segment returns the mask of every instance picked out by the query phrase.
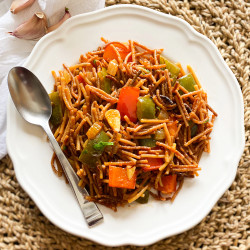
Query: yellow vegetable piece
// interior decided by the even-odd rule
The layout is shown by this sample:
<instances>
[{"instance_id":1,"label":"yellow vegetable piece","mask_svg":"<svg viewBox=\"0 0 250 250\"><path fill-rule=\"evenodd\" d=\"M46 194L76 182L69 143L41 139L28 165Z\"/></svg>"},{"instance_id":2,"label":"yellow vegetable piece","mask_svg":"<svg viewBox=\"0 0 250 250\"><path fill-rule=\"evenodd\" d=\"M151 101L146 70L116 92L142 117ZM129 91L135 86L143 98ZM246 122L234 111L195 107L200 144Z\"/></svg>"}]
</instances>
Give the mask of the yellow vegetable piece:
<instances>
[{"instance_id":1,"label":"yellow vegetable piece","mask_svg":"<svg viewBox=\"0 0 250 250\"><path fill-rule=\"evenodd\" d=\"M135 172L136 168L134 165L134 167L128 166L126 167L127 171L127 176L130 181L133 176Z\"/></svg>"},{"instance_id":2,"label":"yellow vegetable piece","mask_svg":"<svg viewBox=\"0 0 250 250\"><path fill-rule=\"evenodd\" d=\"M89 140L90 139L94 139L101 130L102 128L102 123L98 122L95 122L89 129L86 134Z\"/></svg>"},{"instance_id":3,"label":"yellow vegetable piece","mask_svg":"<svg viewBox=\"0 0 250 250\"><path fill-rule=\"evenodd\" d=\"M118 68L118 64L116 60L114 59L111 61L110 61L108 66L107 73L113 76L115 76L117 72Z\"/></svg>"},{"instance_id":4,"label":"yellow vegetable piece","mask_svg":"<svg viewBox=\"0 0 250 250\"><path fill-rule=\"evenodd\" d=\"M120 130L121 121L120 112L118 110L114 109L112 109L108 110L105 114L105 117L108 122L110 126L115 132L119 132Z\"/></svg>"},{"instance_id":5,"label":"yellow vegetable piece","mask_svg":"<svg viewBox=\"0 0 250 250\"><path fill-rule=\"evenodd\" d=\"M71 81L71 77L69 73L65 70L63 71L63 75L65 79L65 83L67 84Z\"/></svg>"},{"instance_id":6,"label":"yellow vegetable piece","mask_svg":"<svg viewBox=\"0 0 250 250\"><path fill-rule=\"evenodd\" d=\"M169 117L168 112L166 110L162 110L161 108L159 115L158 114L158 119L162 120L170 118Z\"/></svg>"}]
</instances>

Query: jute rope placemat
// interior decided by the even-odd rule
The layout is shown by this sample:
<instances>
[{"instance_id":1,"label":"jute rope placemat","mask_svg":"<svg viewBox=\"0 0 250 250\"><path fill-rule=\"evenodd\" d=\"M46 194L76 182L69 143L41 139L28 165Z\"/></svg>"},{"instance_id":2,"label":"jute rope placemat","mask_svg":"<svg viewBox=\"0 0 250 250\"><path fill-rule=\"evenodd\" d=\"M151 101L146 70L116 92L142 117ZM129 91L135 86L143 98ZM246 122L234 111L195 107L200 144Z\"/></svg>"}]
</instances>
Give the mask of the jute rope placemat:
<instances>
[{"instance_id":1,"label":"jute rope placemat","mask_svg":"<svg viewBox=\"0 0 250 250\"><path fill-rule=\"evenodd\" d=\"M145 248L141 247L137 249L215 249L250 249L249 204L250 129L250 117L249 48L250 42L249 38L250 30L249 24L250 4L241 0L202 1L154 0L106 0L106 6L122 3L127 4L131 3L149 7L184 19L199 32L210 38L217 47L228 65L235 75L241 87L244 98L245 114L246 146L240 162L235 180L230 188L217 203L208 216L203 219L198 225L182 234L165 239ZM17 182L10 157L6 156L0 163L0 249L104 249L104 247L93 242L70 235L51 224L41 213L34 203L22 189ZM136 247L123 246L114 249L135 249Z\"/></svg>"}]
</instances>

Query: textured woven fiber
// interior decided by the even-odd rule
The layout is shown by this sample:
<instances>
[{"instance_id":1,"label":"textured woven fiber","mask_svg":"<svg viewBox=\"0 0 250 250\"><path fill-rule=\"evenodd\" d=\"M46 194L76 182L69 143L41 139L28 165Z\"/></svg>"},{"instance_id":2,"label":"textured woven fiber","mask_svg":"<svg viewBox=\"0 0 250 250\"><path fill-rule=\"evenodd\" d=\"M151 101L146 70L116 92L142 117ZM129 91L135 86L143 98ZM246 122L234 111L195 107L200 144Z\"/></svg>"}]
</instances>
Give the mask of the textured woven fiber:
<instances>
[{"instance_id":1,"label":"textured woven fiber","mask_svg":"<svg viewBox=\"0 0 250 250\"><path fill-rule=\"evenodd\" d=\"M228 65L236 76L241 88L244 97L245 113L246 146L240 162L235 180L229 189L217 203L208 216L203 219L197 226L179 235L165 239L145 248L139 247L138 249L221 249L250 249L249 206L249 176L250 154L250 112L249 53L249 38L250 30L249 26L250 8L249 2L240 0L203 1L155 0L106 0L106 6L122 3L127 4L131 3L149 7L184 19L199 32L210 38L217 47ZM22 189L17 182L11 161L7 155L0 163L0 249L104 249L104 247L90 241L73 236L59 229L50 223L40 212L34 203ZM135 249L136 247L125 246L114 249Z\"/></svg>"}]
</instances>

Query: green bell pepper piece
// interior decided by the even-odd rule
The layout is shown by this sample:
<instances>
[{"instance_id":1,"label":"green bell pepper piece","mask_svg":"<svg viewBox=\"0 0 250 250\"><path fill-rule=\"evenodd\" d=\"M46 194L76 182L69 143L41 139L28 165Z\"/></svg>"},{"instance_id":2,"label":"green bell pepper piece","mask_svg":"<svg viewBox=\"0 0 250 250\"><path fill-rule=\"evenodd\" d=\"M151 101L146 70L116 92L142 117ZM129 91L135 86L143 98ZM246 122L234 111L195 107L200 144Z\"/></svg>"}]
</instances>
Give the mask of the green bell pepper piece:
<instances>
[{"instance_id":1,"label":"green bell pepper piece","mask_svg":"<svg viewBox=\"0 0 250 250\"><path fill-rule=\"evenodd\" d=\"M148 96L138 97L137 108L137 117L139 120L144 119L155 119L155 112L156 112L155 108L155 104L151 98L151 97Z\"/></svg>"},{"instance_id":2,"label":"green bell pepper piece","mask_svg":"<svg viewBox=\"0 0 250 250\"><path fill-rule=\"evenodd\" d=\"M156 141L152 138L147 138L143 139L139 139L138 141L140 146L155 147L156 145Z\"/></svg>"},{"instance_id":3,"label":"green bell pepper piece","mask_svg":"<svg viewBox=\"0 0 250 250\"><path fill-rule=\"evenodd\" d=\"M170 73L171 78L173 78L173 84L174 84L180 72L180 68L176 65L165 58L166 57L160 56L160 64L166 64L166 70L167 68Z\"/></svg>"},{"instance_id":4,"label":"green bell pepper piece","mask_svg":"<svg viewBox=\"0 0 250 250\"><path fill-rule=\"evenodd\" d=\"M100 88L104 91L109 94L111 93L111 83L110 79L106 78L107 74L107 69L103 67L102 66L102 71L98 72L98 76L100 79Z\"/></svg>"},{"instance_id":5,"label":"green bell pepper piece","mask_svg":"<svg viewBox=\"0 0 250 250\"><path fill-rule=\"evenodd\" d=\"M198 131L198 125L193 122L194 121L189 121L189 124L191 132L191 138L195 136L196 136L196 135Z\"/></svg>"},{"instance_id":6,"label":"green bell pepper piece","mask_svg":"<svg viewBox=\"0 0 250 250\"><path fill-rule=\"evenodd\" d=\"M141 204L145 204L148 203L149 197L149 192L147 189L144 193L144 196L142 197L140 197L135 201Z\"/></svg>"},{"instance_id":7,"label":"green bell pepper piece","mask_svg":"<svg viewBox=\"0 0 250 250\"><path fill-rule=\"evenodd\" d=\"M102 147L96 147L96 145L100 145L101 142L108 142L110 138L109 137L102 129L101 132L93 139L88 141L87 145L85 147L81 153L79 159L82 163L87 165L92 168L96 166L96 163L97 161L101 156L106 146Z\"/></svg>"},{"instance_id":8,"label":"green bell pepper piece","mask_svg":"<svg viewBox=\"0 0 250 250\"><path fill-rule=\"evenodd\" d=\"M62 110L60 97L58 92L53 92L49 95L52 105L52 114L50 118L50 122L53 126L57 126L62 122L63 116Z\"/></svg>"},{"instance_id":9,"label":"green bell pepper piece","mask_svg":"<svg viewBox=\"0 0 250 250\"><path fill-rule=\"evenodd\" d=\"M178 79L180 85L190 92L196 91L195 90L194 85L195 87L196 83L194 79L192 74L190 73L189 73L187 74L182 77Z\"/></svg>"}]
</instances>

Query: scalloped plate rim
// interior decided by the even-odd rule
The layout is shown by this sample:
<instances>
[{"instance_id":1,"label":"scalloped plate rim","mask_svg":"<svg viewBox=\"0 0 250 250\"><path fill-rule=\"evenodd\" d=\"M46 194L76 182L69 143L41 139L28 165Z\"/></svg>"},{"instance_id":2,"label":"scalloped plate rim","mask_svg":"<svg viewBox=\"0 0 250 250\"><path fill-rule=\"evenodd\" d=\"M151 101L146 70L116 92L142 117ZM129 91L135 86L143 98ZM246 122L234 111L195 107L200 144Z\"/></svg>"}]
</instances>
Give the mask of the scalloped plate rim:
<instances>
[{"instance_id":1,"label":"scalloped plate rim","mask_svg":"<svg viewBox=\"0 0 250 250\"><path fill-rule=\"evenodd\" d=\"M48 46L53 38L62 39L63 34L62 30L69 28L80 20L84 23L91 22L96 19L100 20L109 16L116 15L121 10L131 10L133 15L139 15L143 16L148 13L153 14L149 18L155 20L160 16L162 22L171 20L171 22L177 22L183 25L182 30L188 35L189 39L201 43L200 39L207 44L201 45L210 52L215 54L223 65L225 70L228 74L234 84L235 85L230 87L236 89L238 97L241 101L240 105L241 109L239 125L241 125L241 131L238 133L241 134L241 141L237 151L235 152L234 163L231 165L235 165L234 171L231 172L231 177L223 187L221 187L220 192L213 196L213 201L207 204L205 211L198 216L194 222L187 223L185 227L178 228L171 233L167 235L163 233L149 237L145 240L145 234L138 238L128 234L122 235L122 237L115 239L111 242L110 239L105 240L105 235L93 235L92 233L85 232L82 234L69 230L62 225L61 222L55 220L47 210L47 207L42 204L38 197L36 197L36 193L30 190L28 182L25 182L25 178L20 175L18 165L18 159L16 158L12 149L10 138L10 108L13 104L9 97L8 104L8 112L7 116L8 120L7 127L7 146L9 154L12 160L18 181L22 187L34 201L41 210L44 215L54 224L66 231L72 234L89 239L107 246L119 246L128 244L132 244L140 246L150 245L164 238L181 233L191 228L196 225L210 212L212 208L225 191L229 188L235 177L238 163L244 149L244 125L243 100L239 85L235 77L223 59L215 45L206 37L199 33L185 21L179 18L140 6L132 5L117 5L89 13L83 14L73 17L67 21L53 33L49 34L38 41L24 65L32 68L32 61L34 56L35 58L33 64L36 64L37 57L36 54L40 47L44 46L44 47ZM209 44L211 51L204 46ZM87 21L88 16L91 20ZM191 39L189 35L191 35L193 39Z\"/></svg>"}]
</instances>

